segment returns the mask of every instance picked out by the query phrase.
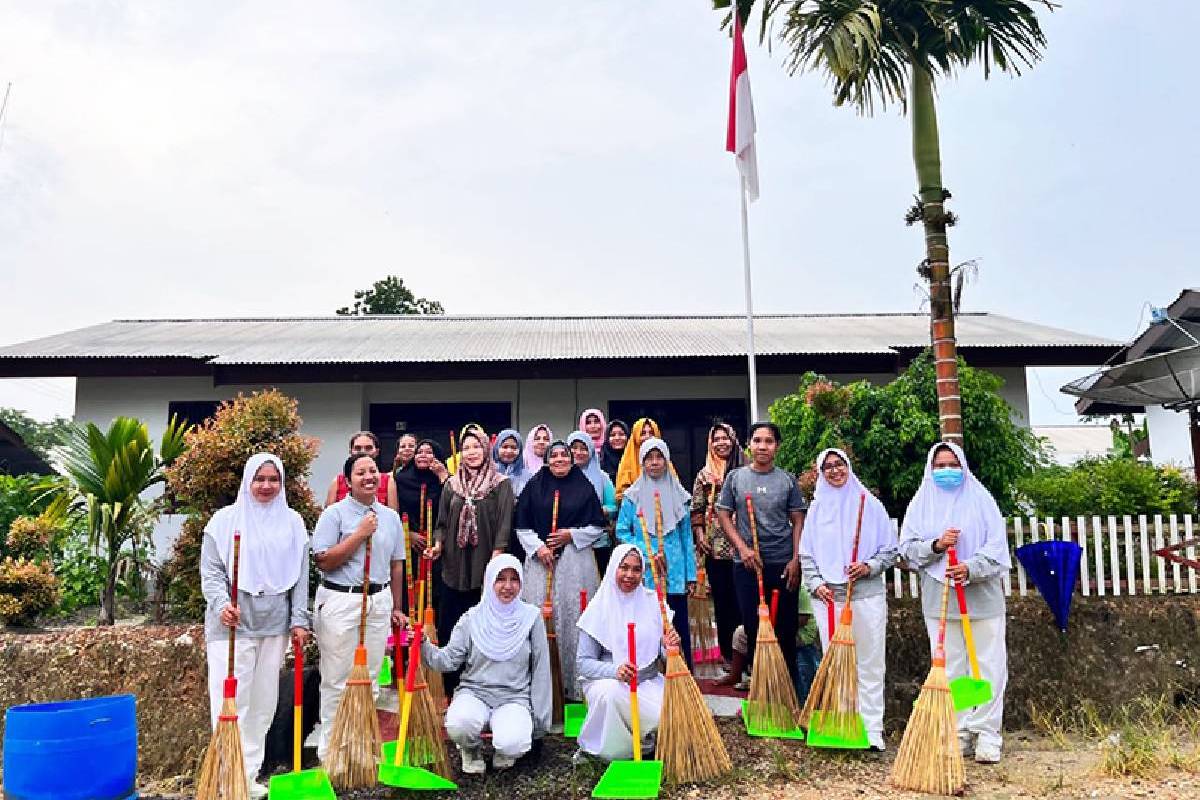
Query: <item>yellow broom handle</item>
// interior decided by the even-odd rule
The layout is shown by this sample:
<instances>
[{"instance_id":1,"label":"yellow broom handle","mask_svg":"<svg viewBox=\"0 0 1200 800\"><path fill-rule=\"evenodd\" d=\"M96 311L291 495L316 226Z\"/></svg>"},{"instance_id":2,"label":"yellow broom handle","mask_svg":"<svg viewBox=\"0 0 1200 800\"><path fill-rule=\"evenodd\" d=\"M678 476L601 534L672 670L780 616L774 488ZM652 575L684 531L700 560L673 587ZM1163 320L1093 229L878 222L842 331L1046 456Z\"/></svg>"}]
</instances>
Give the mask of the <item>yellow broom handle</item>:
<instances>
[{"instance_id":1,"label":"yellow broom handle","mask_svg":"<svg viewBox=\"0 0 1200 800\"><path fill-rule=\"evenodd\" d=\"M361 588L362 595L358 645L364 647L368 604L368 596L370 580L370 564L372 544L373 537L368 537L365 543L364 566L364 571L363 584Z\"/></svg>"},{"instance_id":2,"label":"yellow broom handle","mask_svg":"<svg viewBox=\"0 0 1200 800\"><path fill-rule=\"evenodd\" d=\"M294 656L294 696L293 700L294 714L293 757L295 773L301 771L303 712L303 651L298 638L294 637L292 641Z\"/></svg>"},{"instance_id":3,"label":"yellow broom handle","mask_svg":"<svg viewBox=\"0 0 1200 800\"><path fill-rule=\"evenodd\" d=\"M857 514L856 528L852 547L851 564L857 562L859 545L866 498L865 491L860 496L860 501ZM851 602L855 579L848 580L846 599L842 614L841 622L845 624L851 624L852 618Z\"/></svg>"},{"instance_id":4,"label":"yellow broom handle","mask_svg":"<svg viewBox=\"0 0 1200 800\"><path fill-rule=\"evenodd\" d=\"M662 618L664 633L666 632L670 624L663 599L663 594L659 589L660 585L656 567L652 557L648 555L647 560L650 566L652 581L655 587L657 597L659 602L660 614ZM645 518L643 513L639 508L638 517L643 537L644 544L649 555L651 553L651 543Z\"/></svg>"}]
</instances>

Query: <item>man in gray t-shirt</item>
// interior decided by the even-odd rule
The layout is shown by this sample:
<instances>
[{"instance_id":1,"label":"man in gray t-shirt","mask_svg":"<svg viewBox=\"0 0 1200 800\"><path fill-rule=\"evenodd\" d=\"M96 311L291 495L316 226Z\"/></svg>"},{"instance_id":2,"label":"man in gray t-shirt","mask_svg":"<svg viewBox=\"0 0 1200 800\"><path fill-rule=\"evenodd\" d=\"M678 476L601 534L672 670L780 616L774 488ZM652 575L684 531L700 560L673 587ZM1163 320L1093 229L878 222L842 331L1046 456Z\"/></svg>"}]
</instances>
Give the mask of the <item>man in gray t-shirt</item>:
<instances>
[{"instance_id":1,"label":"man in gray t-shirt","mask_svg":"<svg viewBox=\"0 0 1200 800\"><path fill-rule=\"evenodd\" d=\"M757 572L761 571L764 596L762 600L770 604L773 591L780 592L774 629L794 683L796 679L795 653L798 624L798 593L800 582L799 544L806 505L794 477L774 464L780 434L775 424L759 422L751 425L749 445L751 460L750 465L733 470L726 478L716 505L718 520L722 530L737 552L733 570L734 584L739 610L749 643L748 661L752 664L757 633L759 596ZM759 545L756 554L747 511L747 495L752 501Z\"/></svg>"}]
</instances>

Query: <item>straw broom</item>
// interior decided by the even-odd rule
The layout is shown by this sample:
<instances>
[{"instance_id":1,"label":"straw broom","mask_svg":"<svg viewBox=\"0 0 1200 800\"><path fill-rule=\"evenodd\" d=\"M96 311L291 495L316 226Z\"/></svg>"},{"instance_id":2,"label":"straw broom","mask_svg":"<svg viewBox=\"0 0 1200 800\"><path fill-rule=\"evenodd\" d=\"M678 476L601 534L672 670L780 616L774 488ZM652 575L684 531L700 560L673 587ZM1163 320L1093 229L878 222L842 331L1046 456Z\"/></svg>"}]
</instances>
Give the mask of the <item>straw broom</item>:
<instances>
[{"instance_id":1,"label":"straw broom","mask_svg":"<svg viewBox=\"0 0 1200 800\"><path fill-rule=\"evenodd\" d=\"M227 675L224 684L223 701L217 724L204 757L196 783L196 800L248 800L248 785L238 722L238 713L236 705L237 683L234 670L235 660L235 638L236 626L232 626L229 635ZM240 559L240 532L234 531L231 588L231 604L236 610L238 602L238 575Z\"/></svg>"},{"instance_id":2,"label":"straw broom","mask_svg":"<svg viewBox=\"0 0 1200 800\"><path fill-rule=\"evenodd\" d=\"M801 712L789 671L778 642L765 599L761 566L756 572L759 592L758 623L755 654L752 667L751 682L746 708L747 722L750 727L765 731L792 731L796 726ZM754 550L760 561L758 535L752 497L748 493L745 499Z\"/></svg>"},{"instance_id":3,"label":"straw broom","mask_svg":"<svg viewBox=\"0 0 1200 800\"><path fill-rule=\"evenodd\" d=\"M698 559L697 579L694 594L688 598L690 626L690 638L694 661L698 663L706 661L717 646L714 630L715 624L712 600L702 559ZM711 530L713 507L715 496L715 484L711 484L709 491L708 502L706 509L705 528L701 535L708 536Z\"/></svg>"},{"instance_id":4,"label":"straw broom","mask_svg":"<svg viewBox=\"0 0 1200 800\"><path fill-rule=\"evenodd\" d=\"M948 682L945 664L945 646L946 618L950 581L943 582L938 636L930 671L915 703L903 736L892 771L892 783L899 788L922 792L950 795L961 794L965 787L965 771L957 733L957 720Z\"/></svg>"},{"instance_id":5,"label":"straw broom","mask_svg":"<svg viewBox=\"0 0 1200 800\"><path fill-rule=\"evenodd\" d=\"M377 782L378 766L381 756L382 737L377 716L371 678L367 664L365 641L372 538L368 538L365 545L364 570L358 644L354 653L354 662L332 724L326 769L334 787L340 790L374 787Z\"/></svg>"},{"instance_id":6,"label":"straw broom","mask_svg":"<svg viewBox=\"0 0 1200 800\"><path fill-rule=\"evenodd\" d=\"M424 676L430 671L418 669L416 685L414 685L405 760L408 765L424 767L448 779L452 777L448 762L440 713ZM420 661L420 644L424 627L423 623L418 623L414 629L414 638L417 644L413 651Z\"/></svg>"},{"instance_id":7,"label":"straw broom","mask_svg":"<svg viewBox=\"0 0 1200 800\"><path fill-rule=\"evenodd\" d=\"M439 644L433 604L433 564L430 559L427 568L427 581L425 585L424 605L421 618L429 641L435 645ZM422 677L428 685L429 693L437 709L446 709L447 703L443 677L441 673L422 667ZM427 547L432 547L432 500L427 500L426 522L428 527L425 532Z\"/></svg>"},{"instance_id":8,"label":"straw broom","mask_svg":"<svg viewBox=\"0 0 1200 800\"><path fill-rule=\"evenodd\" d=\"M554 564L546 570L545 595L541 609L548 641L552 683L552 725L562 725L564 720L564 698L561 656L559 650L553 608L554 582ZM555 490L552 509L551 536L557 533L557 525L560 496L559 490Z\"/></svg>"},{"instance_id":9,"label":"straw broom","mask_svg":"<svg viewBox=\"0 0 1200 800\"><path fill-rule=\"evenodd\" d=\"M850 579L847 586L846 598L837 627L830 639L829 650L822 658L800 718L801 725L808 726L814 714L818 716L818 727L821 734L847 740L860 735L860 725L856 647L852 624L852 598L855 581ZM856 563L866 498L864 492L860 498L850 563Z\"/></svg>"},{"instance_id":10,"label":"straw broom","mask_svg":"<svg viewBox=\"0 0 1200 800\"><path fill-rule=\"evenodd\" d=\"M656 759L662 761L664 776L668 784L690 783L708 780L730 772L732 764L712 715L678 647L670 647L667 651L666 679L656 746ZM671 628L664 600L663 588L652 555L647 558L658 598L664 633ZM647 553L651 555L650 540L644 516L639 509L639 521Z\"/></svg>"}]
</instances>

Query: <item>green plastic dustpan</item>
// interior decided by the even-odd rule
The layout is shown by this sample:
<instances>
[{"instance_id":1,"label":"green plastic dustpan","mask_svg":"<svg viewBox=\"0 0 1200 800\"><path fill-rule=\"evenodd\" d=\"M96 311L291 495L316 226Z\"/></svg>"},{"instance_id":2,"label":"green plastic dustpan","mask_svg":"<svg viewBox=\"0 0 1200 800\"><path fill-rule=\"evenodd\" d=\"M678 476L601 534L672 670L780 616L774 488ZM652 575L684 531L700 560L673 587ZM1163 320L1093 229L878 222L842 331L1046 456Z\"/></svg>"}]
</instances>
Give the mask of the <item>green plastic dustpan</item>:
<instances>
[{"instance_id":1,"label":"green plastic dustpan","mask_svg":"<svg viewBox=\"0 0 1200 800\"><path fill-rule=\"evenodd\" d=\"M807 737L804 729L799 726L789 729L774 730L767 728L759 728L751 725L749 715L747 714L748 700L743 700L741 706L742 718L748 734L755 737L793 739L803 740Z\"/></svg>"},{"instance_id":2,"label":"green plastic dustpan","mask_svg":"<svg viewBox=\"0 0 1200 800\"><path fill-rule=\"evenodd\" d=\"M395 766L395 755L396 741L383 742L382 759L379 766L378 777L379 782L385 785L408 790L431 791L454 790L458 788L455 783L423 767L407 764ZM406 753L404 760L408 760Z\"/></svg>"},{"instance_id":3,"label":"green plastic dustpan","mask_svg":"<svg viewBox=\"0 0 1200 800\"><path fill-rule=\"evenodd\" d=\"M587 710L586 704L580 703L569 703L564 705L564 711L563 734L565 738L577 738L586 716Z\"/></svg>"},{"instance_id":4,"label":"green plastic dustpan","mask_svg":"<svg viewBox=\"0 0 1200 800\"><path fill-rule=\"evenodd\" d=\"M963 711L990 702L993 696L992 687L989 681L967 675L956 678L949 682L949 686L953 703L956 711Z\"/></svg>"},{"instance_id":5,"label":"green plastic dustpan","mask_svg":"<svg viewBox=\"0 0 1200 800\"><path fill-rule=\"evenodd\" d=\"M592 792L592 798L607 798L613 800L650 800L658 797L662 781L663 761L616 761L611 763Z\"/></svg>"},{"instance_id":6,"label":"green plastic dustpan","mask_svg":"<svg viewBox=\"0 0 1200 800\"><path fill-rule=\"evenodd\" d=\"M336 800L336 796L327 773L322 769L318 768L292 772L271 776L269 783L269 800Z\"/></svg>"},{"instance_id":7,"label":"green plastic dustpan","mask_svg":"<svg viewBox=\"0 0 1200 800\"><path fill-rule=\"evenodd\" d=\"M393 683L392 665L392 661L389 655L385 654L382 663L378 676L378 687L384 687L389 686Z\"/></svg>"},{"instance_id":8,"label":"green plastic dustpan","mask_svg":"<svg viewBox=\"0 0 1200 800\"><path fill-rule=\"evenodd\" d=\"M865 723L861 715L856 714L852 724L853 730L850 735L841 735L823 729L832 725L825 725L824 712L814 712L810 715L809 726L806 739L807 746L818 748L839 749L851 749L864 750L869 748L869 743L865 727Z\"/></svg>"}]
</instances>

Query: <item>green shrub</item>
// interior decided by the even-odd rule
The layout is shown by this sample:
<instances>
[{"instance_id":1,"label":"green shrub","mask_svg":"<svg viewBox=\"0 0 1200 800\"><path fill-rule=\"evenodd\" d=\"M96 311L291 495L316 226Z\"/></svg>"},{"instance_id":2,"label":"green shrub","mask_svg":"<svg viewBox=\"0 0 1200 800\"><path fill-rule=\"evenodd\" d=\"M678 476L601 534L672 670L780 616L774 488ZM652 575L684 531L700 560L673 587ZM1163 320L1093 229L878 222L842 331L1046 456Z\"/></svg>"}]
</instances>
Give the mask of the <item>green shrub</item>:
<instances>
[{"instance_id":1,"label":"green shrub","mask_svg":"<svg viewBox=\"0 0 1200 800\"><path fill-rule=\"evenodd\" d=\"M54 562L54 571L59 583L59 597L58 612L65 615L96 604L105 586L106 560L88 544L85 535L68 535L63 542L61 550ZM124 594L118 584L118 594Z\"/></svg>"},{"instance_id":2,"label":"green shrub","mask_svg":"<svg viewBox=\"0 0 1200 800\"><path fill-rule=\"evenodd\" d=\"M49 505L50 497L44 489L39 487L45 480L44 476L30 474L13 476L0 473L0 533L7 531L14 520L22 516L37 516ZM4 552L0 550L0 556Z\"/></svg>"},{"instance_id":3,"label":"green shrub","mask_svg":"<svg viewBox=\"0 0 1200 800\"><path fill-rule=\"evenodd\" d=\"M1070 467L1050 466L1041 468L1019 480L1017 486L1020 504L1028 512L1041 516L1068 517L1097 515L1178 514L1196 513L1197 487L1182 471L1172 466L1158 467L1126 458L1110 457L1082 461Z\"/></svg>"},{"instance_id":4,"label":"green shrub","mask_svg":"<svg viewBox=\"0 0 1200 800\"><path fill-rule=\"evenodd\" d=\"M318 452L318 440L298 434L301 423L297 401L274 389L236 398L221 405L214 416L188 433L186 451L166 471L169 490L176 503L186 509L189 515L160 578L168 582L170 603L183 613L197 618L203 615L205 604L200 588L198 566L204 526L215 511L236 499L245 462L256 452L271 452L283 462L288 504L300 514L311 529L320 512L306 481L311 464Z\"/></svg>"},{"instance_id":5,"label":"green shrub","mask_svg":"<svg viewBox=\"0 0 1200 800\"><path fill-rule=\"evenodd\" d=\"M891 383L876 387L865 380L842 386L812 372L803 376L796 392L778 399L770 408L771 417L784 433L778 459L779 465L800 475L801 486L811 486L815 478L813 463L820 451L828 447L841 447L854 458L856 472L865 485L874 489L893 517L900 517L921 481L928 449L940 439L934 366L927 350ZM1042 457L1039 443L1029 430L1014 422L1011 409L999 393L1004 381L992 373L970 367L960 359L959 372L963 411L965 450L972 469L1006 513L1016 508L1016 480L1031 473Z\"/></svg>"}]
</instances>

